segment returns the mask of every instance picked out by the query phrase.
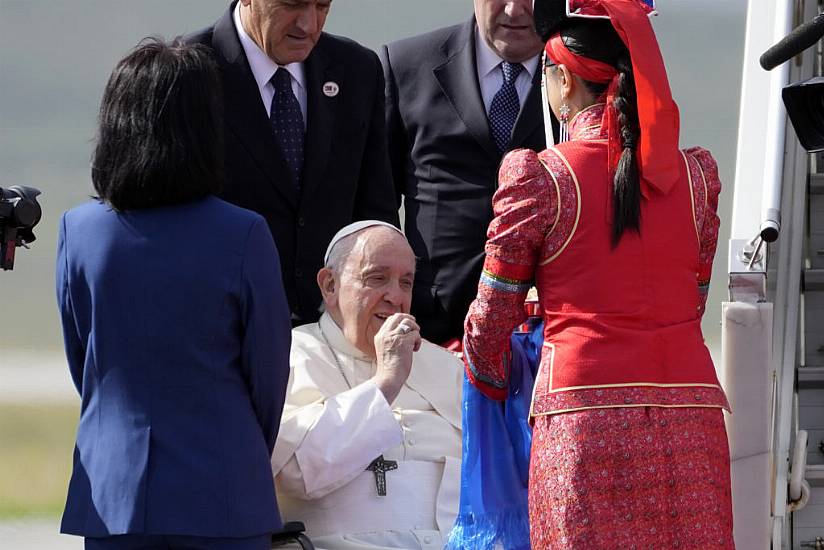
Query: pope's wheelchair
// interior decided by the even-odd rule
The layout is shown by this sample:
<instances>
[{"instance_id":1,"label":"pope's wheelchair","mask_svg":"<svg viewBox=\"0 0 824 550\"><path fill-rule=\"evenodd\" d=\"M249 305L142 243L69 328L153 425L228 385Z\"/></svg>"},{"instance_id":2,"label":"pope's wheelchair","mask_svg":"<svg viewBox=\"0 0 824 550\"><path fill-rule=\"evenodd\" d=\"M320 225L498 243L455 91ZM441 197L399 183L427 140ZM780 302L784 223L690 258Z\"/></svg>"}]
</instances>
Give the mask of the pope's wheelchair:
<instances>
[{"instance_id":1,"label":"pope's wheelchair","mask_svg":"<svg viewBox=\"0 0 824 550\"><path fill-rule=\"evenodd\" d=\"M304 534L305 528L304 523L294 521L284 523L282 529L272 535L272 543L271 548L276 549L284 547L289 544L296 543L304 550L315 550L314 546L308 537Z\"/></svg>"}]
</instances>

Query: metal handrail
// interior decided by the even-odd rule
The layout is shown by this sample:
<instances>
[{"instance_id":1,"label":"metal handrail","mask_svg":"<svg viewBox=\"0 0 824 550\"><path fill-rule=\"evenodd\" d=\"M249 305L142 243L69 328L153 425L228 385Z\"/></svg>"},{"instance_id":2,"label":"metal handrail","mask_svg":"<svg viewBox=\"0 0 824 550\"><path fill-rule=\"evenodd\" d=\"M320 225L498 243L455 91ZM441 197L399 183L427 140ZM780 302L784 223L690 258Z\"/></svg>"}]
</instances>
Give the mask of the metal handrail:
<instances>
[{"instance_id":1,"label":"metal handrail","mask_svg":"<svg viewBox=\"0 0 824 550\"><path fill-rule=\"evenodd\" d=\"M785 63L771 71L769 83L771 102L765 114L767 119L766 148L767 155L765 161L764 180L762 191L761 221L759 231L761 238L768 243L777 240L781 225L781 204L786 124L787 117L785 108L781 98L783 89L789 82L789 63ZM775 37L783 38L792 28L794 7L792 2L787 2L783 10L777 9L775 20Z\"/></svg>"}]
</instances>

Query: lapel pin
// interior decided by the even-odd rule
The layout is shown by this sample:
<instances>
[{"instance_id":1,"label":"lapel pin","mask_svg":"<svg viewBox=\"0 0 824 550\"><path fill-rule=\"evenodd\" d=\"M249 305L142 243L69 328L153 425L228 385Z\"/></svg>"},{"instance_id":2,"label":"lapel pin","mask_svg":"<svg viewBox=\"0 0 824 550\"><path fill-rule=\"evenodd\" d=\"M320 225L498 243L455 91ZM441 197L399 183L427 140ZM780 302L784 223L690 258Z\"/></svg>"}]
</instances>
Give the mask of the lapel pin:
<instances>
[{"instance_id":1,"label":"lapel pin","mask_svg":"<svg viewBox=\"0 0 824 550\"><path fill-rule=\"evenodd\" d=\"M328 81L323 84L323 92L325 96L329 97L333 97L337 96L340 90L339 86L336 82L332 81Z\"/></svg>"}]
</instances>

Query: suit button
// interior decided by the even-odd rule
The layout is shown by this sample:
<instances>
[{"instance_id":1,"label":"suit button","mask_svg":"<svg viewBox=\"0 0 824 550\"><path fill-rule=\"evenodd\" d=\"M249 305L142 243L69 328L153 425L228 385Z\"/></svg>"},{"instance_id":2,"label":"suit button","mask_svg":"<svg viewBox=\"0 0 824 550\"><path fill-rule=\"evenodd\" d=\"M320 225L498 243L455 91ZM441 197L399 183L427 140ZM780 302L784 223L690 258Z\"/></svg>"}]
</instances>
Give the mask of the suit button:
<instances>
[{"instance_id":1,"label":"suit button","mask_svg":"<svg viewBox=\"0 0 824 550\"><path fill-rule=\"evenodd\" d=\"M304 227L305 225L305 220L303 217L299 217L297 221L299 227Z\"/></svg>"},{"instance_id":2,"label":"suit button","mask_svg":"<svg viewBox=\"0 0 824 550\"><path fill-rule=\"evenodd\" d=\"M297 278L299 278L303 277L303 273L302 269L298 268L296 268L294 273Z\"/></svg>"}]
</instances>

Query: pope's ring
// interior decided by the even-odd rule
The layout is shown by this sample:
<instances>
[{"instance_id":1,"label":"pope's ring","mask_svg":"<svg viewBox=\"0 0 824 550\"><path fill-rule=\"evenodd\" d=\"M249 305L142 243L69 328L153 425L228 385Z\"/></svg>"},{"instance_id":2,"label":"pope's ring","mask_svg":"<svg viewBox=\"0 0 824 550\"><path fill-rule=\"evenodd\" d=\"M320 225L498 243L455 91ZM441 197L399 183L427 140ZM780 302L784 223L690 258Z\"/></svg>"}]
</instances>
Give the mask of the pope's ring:
<instances>
[{"instance_id":1,"label":"pope's ring","mask_svg":"<svg viewBox=\"0 0 824 550\"><path fill-rule=\"evenodd\" d=\"M406 334L410 332L412 329L409 325L404 322L401 322L398 327L402 334Z\"/></svg>"}]
</instances>

